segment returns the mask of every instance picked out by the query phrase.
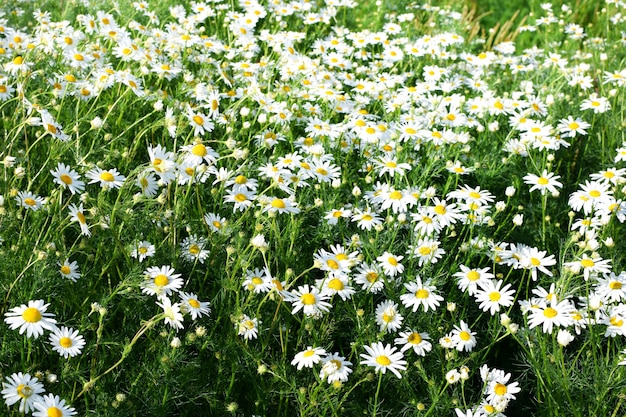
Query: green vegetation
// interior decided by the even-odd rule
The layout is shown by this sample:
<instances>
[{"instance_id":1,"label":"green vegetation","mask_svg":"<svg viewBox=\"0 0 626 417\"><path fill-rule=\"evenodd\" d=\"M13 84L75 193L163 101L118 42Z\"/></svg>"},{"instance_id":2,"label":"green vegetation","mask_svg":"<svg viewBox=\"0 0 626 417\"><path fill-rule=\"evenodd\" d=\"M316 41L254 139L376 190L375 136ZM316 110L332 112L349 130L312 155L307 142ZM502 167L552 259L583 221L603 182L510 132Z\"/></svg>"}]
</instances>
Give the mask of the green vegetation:
<instances>
[{"instance_id":1,"label":"green vegetation","mask_svg":"<svg viewBox=\"0 0 626 417\"><path fill-rule=\"evenodd\" d=\"M626 270L624 239L626 164L624 128L626 9L621 3L586 1L554 3L482 1L431 5L411 2L296 1L130 2L63 1L3 3L0 32L0 287L2 396L8 416L184 416L188 415L285 416L486 416L621 415L625 392Z\"/></svg>"}]
</instances>

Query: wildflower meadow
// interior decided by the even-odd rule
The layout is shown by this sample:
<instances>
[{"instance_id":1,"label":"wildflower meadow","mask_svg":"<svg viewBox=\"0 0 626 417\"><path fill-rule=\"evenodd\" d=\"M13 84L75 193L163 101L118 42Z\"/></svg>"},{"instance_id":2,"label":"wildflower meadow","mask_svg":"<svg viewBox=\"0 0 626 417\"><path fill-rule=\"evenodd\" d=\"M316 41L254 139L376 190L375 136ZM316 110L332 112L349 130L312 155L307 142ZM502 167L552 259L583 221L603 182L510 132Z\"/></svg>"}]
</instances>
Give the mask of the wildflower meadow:
<instances>
[{"instance_id":1,"label":"wildflower meadow","mask_svg":"<svg viewBox=\"0 0 626 417\"><path fill-rule=\"evenodd\" d=\"M80 416L617 416L626 414L626 121L626 2L621 0L527 1L523 13L483 17L472 2L325 0L211 0L205 1L23 0L2 2L0 9L0 342L1 416Z\"/></svg>"}]
</instances>

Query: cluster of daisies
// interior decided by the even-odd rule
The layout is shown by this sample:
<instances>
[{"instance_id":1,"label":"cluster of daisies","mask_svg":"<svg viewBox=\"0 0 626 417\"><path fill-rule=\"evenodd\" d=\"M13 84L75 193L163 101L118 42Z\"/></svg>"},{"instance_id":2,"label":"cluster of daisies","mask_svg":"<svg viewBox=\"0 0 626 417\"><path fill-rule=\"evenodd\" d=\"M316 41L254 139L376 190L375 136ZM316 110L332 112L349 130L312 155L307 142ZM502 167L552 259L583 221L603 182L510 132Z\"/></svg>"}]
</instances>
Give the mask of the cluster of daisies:
<instances>
[{"instance_id":1,"label":"cluster of daisies","mask_svg":"<svg viewBox=\"0 0 626 417\"><path fill-rule=\"evenodd\" d=\"M7 190L16 208L25 214L54 212L53 196L66 198L64 226L72 225L87 241L110 224L98 198L128 198L130 205L153 200L163 204L175 193L196 193L198 205L206 209L198 219L180 212L184 226L202 224L205 229L187 227L177 247L182 262L201 268L231 233L231 224L246 224L280 216L285 222L314 213L330 231L349 231L353 236L309 254L320 279L282 280L266 265L277 265L263 233L250 240L263 253L264 265L245 266L240 287L254 298L277 293L294 315L318 320L339 304L359 299L377 299L374 310L362 314L380 331L379 340L358 347L360 365L401 378L408 369L407 355L425 356L434 349L466 354L487 340L465 316L442 327L440 335L419 327L416 319L444 308L454 313L456 294L443 294L442 288L455 287L489 317L497 317L510 333L520 329L507 315L518 305L529 326L550 334L558 328L558 342L564 347L590 325L601 325L607 337L626 336L626 272L616 274L599 252L614 245L610 238L601 238L603 228L626 219L626 204L621 198L625 179L626 143L616 150L615 165L594 173L569 196L573 253L551 254L548 249L490 238L485 234L506 220L513 227L531 227L510 200L518 198L541 199L544 207L565 188L560 175L554 171L556 154L582 141L594 130L591 121L611 112L616 94L626 85L626 70L611 67L602 42L587 36L583 27L571 23L561 28L566 38L596 52L570 56L534 47L517 54L514 42L505 42L478 53L466 53L463 35L443 31L411 38L402 25L416 18L412 12L389 16L381 31L355 31L330 25L340 9L356 6L351 0L317 2L273 1L266 5L249 0L230 5L218 0L171 7L169 21L163 23L147 2L133 2L135 14L128 23L108 12L78 15L76 22L54 22L46 11L36 11L32 34L9 26L7 19L0 19L0 105L16 105L28 116L24 126L52 145L80 144L85 133L112 137L110 121L119 110L112 105L85 124L63 120L57 103L73 103L99 111L98 100L118 94L147 112L136 122L155 125L152 142L134 147L136 160L125 160L127 152L104 158L67 151L41 168L39 181L21 181L26 175L22 159L6 154L3 167L13 169L16 187L28 182L27 188ZM172 264L147 266L139 290L155 298L165 323L175 330L183 329L185 314L195 320L210 313L210 304L184 289L186 282ZM79 354L86 343L76 330L57 326L43 299L7 312L5 323L34 339L49 330L52 348L66 358ZM472 182L482 163L475 150L483 136L496 142L506 161L532 167L513 182L527 186L522 190L509 186L502 197ZM317 367L319 378L335 385L349 381L354 359L339 351L309 346L295 354L292 363L298 370ZM21 413L56 408L62 416L74 413L57 397L40 397L43 385L26 373L9 377L2 392L9 406L19 401ZM520 389L507 372L481 367L485 401L466 415L500 414ZM259 305L254 305L254 313L238 306L233 332L251 344L264 330ZM137 235L124 242L132 259L149 264L161 248ZM557 29L572 11L566 6L557 11L544 4L544 15L523 30ZM547 93L540 81L549 73L558 74L581 101L570 106L571 95ZM69 257L58 264L60 275L73 282L81 278L80 265ZM431 272L446 267L449 255L471 251L474 255L443 276ZM511 270L527 275L530 298L516 303L519 283L509 278ZM498 92L493 75L524 79L514 91ZM455 22L463 16L448 10L422 5L421 10ZM589 283L591 293L579 294L556 276ZM448 371L448 384L467 379L468 369ZM403 237L385 245L376 240L387 232ZM53 101L42 103L41 85ZM560 273L554 274L559 258L565 259ZM573 114L560 114L564 103ZM51 57L59 64L48 72Z\"/></svg>"},{"instance_id":2,"label":"cluster of daisies","mask_svg":"<svg viewBox=\"0 0 626 417\"><path fill-rule=\"evenodd\" d=\"M13 308L5 314L5 321L12 330L19 330L20 335L26 333L26 337L36 339L49 331L49 342L53 350L65 358L72 357L79 355L85 345L85 341L78 331L65 326L57 327L57 322L53 313L47 312L48 305L42 300L30 300L28 304ZM71 416L76 414L75 410L57 395L49 394L43 395L45 391L43 383L38 378L27 373L18 372L6 377L6 381L2 382L2 395L8 407L19 402L18 408L20 413L30 414L31 410L34 417L62 416Z\"/></svg>"}]
</instances>

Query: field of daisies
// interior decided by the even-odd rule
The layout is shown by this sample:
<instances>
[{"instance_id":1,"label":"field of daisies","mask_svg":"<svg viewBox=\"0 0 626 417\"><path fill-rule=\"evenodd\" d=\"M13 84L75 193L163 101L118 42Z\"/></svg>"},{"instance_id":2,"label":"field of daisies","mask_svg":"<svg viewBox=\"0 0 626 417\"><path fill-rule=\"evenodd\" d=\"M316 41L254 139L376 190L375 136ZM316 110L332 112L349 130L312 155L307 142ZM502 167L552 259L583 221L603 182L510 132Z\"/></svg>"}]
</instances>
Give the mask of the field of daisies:
<instances>
[{"instance_id":1,"label":"field of daisies","mask_svg":"<svg viewBox=\"0 0 626 417\"><path fill-rule=\"evenodd\" d=\"M195 2L53 1L50 8L35 0L5 1L0 10L0 368L3 416L388 416L617 416L626 411L626 147L624 109L626 78L626 3L618 0L588 1L578 7L538 2L526 19L482 29L469 9L398 3L397 7L353 0L252 0Z\"/></svg>"}]
</instances>

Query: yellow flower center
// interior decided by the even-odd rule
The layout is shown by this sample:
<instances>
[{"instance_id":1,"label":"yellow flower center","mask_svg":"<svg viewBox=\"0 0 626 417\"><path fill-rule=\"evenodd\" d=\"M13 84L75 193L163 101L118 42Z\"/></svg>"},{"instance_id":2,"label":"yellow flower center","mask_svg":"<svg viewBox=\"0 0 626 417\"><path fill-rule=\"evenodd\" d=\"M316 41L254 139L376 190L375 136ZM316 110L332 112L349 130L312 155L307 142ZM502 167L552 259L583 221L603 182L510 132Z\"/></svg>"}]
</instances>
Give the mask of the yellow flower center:
<instances>
[{"instance_id":1,"label":"yellow flower center","mask_svg":"<svg viewBox=\"0 0 626 417\"><path fill-rule=\"evenodd\" d=\"M478 280L480 279L480 275L477 271L473 270L467 272L466 276L468 280L473 282Z\"/></svg>"},{"instance_id":2,"label":"yellow flower center","mask_svg":"<svg viewBox=\"0 0 626 417\"><path fill-rule=\"evenodd\" d=\"M34 199L30 198L25 198L23 201L26 205L31 206L31 207L36 205L36 201Z\"/></svg>"},{"instance_id":3,"label":"yellow flower center","mask_svg":"<svg viewBox=\"0 0 626 417\"><path fill-rule=\"evenodd\" d=\"M60 176L60 180L64 183L68 185L72 184L73 183L73 179L69 175L65 174L61 174Z\"/></svg>"},{"instance_id":4,"label":"yellow flower center","mask_svg":"<svg viewBox=\"0 0 626 417\"><path fill-rule=\"evenodd\" d=\"M609 288L613 290L618 290L622 288L622 283L618 281L613 281L609 283Z\"/></svg>"},{"instance_id":5,"label":"yellow flower center","mask_svg":"<svg viewBox=\"0 0 626 417\"><path fill-rule=\"evenodd\" d=\"M573 122L568 125L569 129L574 130L575 130L579 128L579 124L575 122Z\"/></svg>"},{"instance_id":6,"label":"yellow flower center","mask_svg":"<svg viewBox=\"0 0 626 417\"><path fill-rule=\"evenodd\" d=\"M316 169L316 172L319 173L319 174L324 176L328 174L328 171L325 169L320 167Z\"/></svg>"},{"instance_id":7,"label":"yellow flower center","mask_svg":"<svg viewBox=\"0 0 626 417\"><path fill-rule=\"evenodd\" d=\"M368 282L373 283L377 281L379 274L375 272L368 272L365 276L365 277Z\"/></svg>"},{"instance_id":8,"label":"yellow flower center","mask_svg":"<svg viewBox=\"0 0 626 417\"><path fill-rule=\"evenodd\" d=\"M331 289L336 291L340 291L344 289L344 285L342 281L341 280L337 278L334 278L329 281L328 286Z\"/></svg>"},{"instance_id":9,"label":"yellow flower center","mask_svg":"<svg viewBox=\"0 0 626 417\"><path fill-rule=\"evenodd\" d=\"M113 182L115 178L114 179L114 175L109 172L105 171L100 174L100 179L106 182Z\"/></svg>"},{"instance_id":10,"label":"yellow flower center","mask_svg":"<svg viewBox=\"0 0 626 417\"><path fill-rule=\"evenodd\" d=\"M420 289L415 292L415 297L419 299L425 299L429 297L429 291L426 289L422 289L424 288Z\"/></svg>"},{"instance_id":11,"label":"yellow flower center","mask_svg":"<svg viewBox=\"0 0 626 417\"><path fill-rule=\"evenodd\" d=\"M489 298L492 302L496 302L500 300L501 296L500 292L494 291L489 294Z\"/></svg>"},{"instance_id":12,"label":"yellow flower center","mask_svg":"<svg viewBox=\"0 0 626 417\"><path fill-rule=\"evenodd\" d=\"M79 211L76 214L77 220L78 218L79 223L84 224L86 224L86 219L83 213Z\"/></svg>"},{"instance_id":13,"label":"yellow flower center","mask_svg":"<svg viewBox=\"0 0 626 417\"><path fill-rule=\"evenodd\" d=\"M155 276L154 280L154 284L157 286L162 287L168 285L169 281L168 277L166 275L162 274L159 274Z\"/></svg>"},{"instance_id":14,"label":"yellow flower center","mask_svg":"<svg viewBox=\"0 0 626 417\"><path fill-rule=\"evenodd\" d=\"M376 357L376 362L380 365L384 366L388 366L391 364L391 360L386 356L384 355L380 355Z\"/></svg>"},{"instance_id":15,"label":"yellow flower center","mask_svg":"<svg viewBox=\"0 0 626 417\"><path fill-rule=\"evenodd\" d=\"M328 259L326 262L326 263L331 269L335 269L335 270L339 268L339 266L338 262L333 259Z\"/></svg>"},{"instance_id":16,"label":"yellow flower center","mask_svg":"<svg viewBox=\"0 0 626 417\"><path fill-rule=\"evenodd\" d=\"M194 115L193 118L192 118L195 123L201 126L204 124L204 120L201 116L197 115Z\"/></svg>"},{"instance_id":17,"label":"yellow flower center","mask_svg":"<svg viewBox=\"0 0 626 417\"><path fill-rule=\"evenodd\" d=\"M286 208L286 204L285 203L282 199L276 198L271 203L272 207L279 209L283 209Z\"/></svg>"},{"instance_id":18,"label":"yellow flower center","mask_svg":"<svg viewBox=\"0 0 626 417\"><path fill-rule=\"evenodd\" d=\"M465 331L461 331L459 334L460 339L464 341L468 341L471 339L471 335L469 332Z\"/></svg>"},{"instance_id":19,"label":"yellow flower center","mask_svg":"<svg viewBox=\"0 0 626 417\"><path fill-rule=\"evenodd\" d=\"M192 244L189 248L189 252L193 255L198 255L200 252L200 248L198 245L194 244Z\"/></svg>"},{"instance_id":20,"label":"yellow flower center","mask_svg":"<svg viewBox=\"0 0 626 417\"><path fill-rule=\"evenodd\" d=\"M388 168L396 168L397 166L396 162L392 161L389 161L385 163L385 166Z\"/></svg>"},{"instance_id":21,"label":"yellow flower center","mask_svg":"<svg viewBox=\"0 0 626 417\"><path fill-rule=\"evenodd\" d=\"M0 93L6 93L7 89L8 88L4 85L0 85Z\"/></svg>"},{"instance_id":22,"label":"yellow flower center","mask_svg":"<svg viewBox=\"0 0 626 417\"><path fill-rule=\"evenodd\" d=\"M311 293L306 293L302 295L300 299L303 305L314 305L316 302L316 296Z\"/></svg>"},{"instance_id":23,"label":"yellow flower center","mask_svg":"<svg viewBox=\"0 0 626 417\"><path fill-rule=\"evenodd\" d=\"M222 225L219 221L216 220L212 222L212 224L215 228L219 229L223 226Z\"/></svg>"},{"instance_id":24,"label":"yellow flower center","mask_svg":"<svg viewBox=\"0 0 626 417\"><path fill-rule=\"evenodd\" d=\"M472 191L469 193L469 197L473 199L479 199L481 196L478 192L474 191Z\"/></svg>"},{"instance_id":25,"label":"yellow flower center","mask_svg":"<svg viewBox=\"0 0 626 417\"><path fill-rule=\"evenodd\" d=\"M547 185L549 182L547 178L543 177L539 177L537 180L537 183L540 185Z\"/></svg>"},{"instance_id":26,"label":"yellow flower center","mask_svg":"<svg viewBox=\"0 0 626 417\"><path fill-rule=\"evenodd\" d=\"M368 214L364 214L362 217L362 220L366 221L370 221L374 218L372 216Z\"/></svg>"},{"instance_id":27,"label":"yellow flower center","mask_svg":"<svg viewBox=\"0 0 626 417\"><path fill-rule=\"evenodd\" d=\"M313 350L308 350L304 352L303 356L306 357L310 357L314 355L315 355L315 351Z\"/></svg>"},{"instance_id":28,"label":"yellow flower center","mask_svg":"<svg viewBox=\"0 0 626 417\"><path fill-rule=\"evenodd\" d=\"M406 133L409 134L416 134L417 132L417 130L413 128L409 127L408 126L405 130Z\"/></svg>"},{"instance_id":29,"label":"yellow flower center","mask_svg":"<svg viewBox=\"0 0 626 417\"><path fill-rule=\"evenodd\" d=\"M551 307L549 307L545 309L543 313L545 317L549 318L553 318L557 316L558 315L558 311L555 309Z\"/></svg>"},{"instance_id":30,"label":"yellow flower center","mask_svg":"<svg viewBox=\"0 0 626 417\"><path fill-rule=\"evenodd\" d=\"M200 308L200 303L195 299L190 299L187 301L190 306L195 309Z\"/></svg>"},{"instance_id":31,"label":"yellow flower center","mask_svg":"<svg viewBox=\"0 0 626 417\"><path fill-rule=\"evenodd\" d=\"M497 383L494 387L494 391L496 395L501 396L505 395L507 392L507 386L503 384L499 383Z\"/></svg>"},{"instance_id":32,"label":"yellow flower center","mask_svg":"<svg viewBox=\"0 0 626 417\"><path fill-rule=\"evenodd\" d=\"M68 348L72 346L73 344L72 339L68 337L63 337L59 339L59 345L64 348Z\"/></svg>"},{"instance_id":33,"label":"yellow flower center","mask_svg":"<svg viewBox=\"0 0 626 417\"><path fill-rule=\"evenodd\" d=\"M418 252L423 256L427 256L430 255L432 251L430 247L425 246L418 248Z\"/></svg>"},{"instance_id":34,"label":"yellow flower center","mask_svg":"<svg viewBox=\"0 0 626 417\"><path fill-rule=\"evenodd\" d=\"M78 53L77 53L75 54L74 55L74 59L77 61L83 61L84 59L83 55L82 55Z\"/></svg>"},{"instance_id":35,"label":"yellow flower center","mask_svg":"<svg viewBox=\"0 0 626 417\"><path fill-rule=\"evenodd\" d=\"M418 333L414 333L416 332L412 333L411 333L408 338L408 342L412 344L417 344L421 343L422 339L421 335Z\"/></svg>"},{"instance_id":36,"label":"yellow flower center","mask_svg":"<svg viewBox=\"0 0 626 417\"><path fill-rule=\"evenodd\" d=\"M22 315L23 320L28 323L34 323L39 322L42 318L41 312L36 308L32 307L30 307L25 309Z\"/></svg>"},{"instance_id":37,"label":"yellow flower center","mask_svg":"<svg viewBox=\"0 0 626 417\"><path fill-rule=\"evenodd\" d=\"M71 270L71 268L67 265L63 265L60 269L61 273L65 275L66 275L70 274Z\"/></svg>"},{"instance_id":38,"label":"yellow flower center","mask_svg":"<svg viewBox=\"0 0 626 417\"><path fill-rule=\"evenodd\" d=\"M597 190L592 190L589 192L589 196L594 197L592 198L597 198L601 196L601 192Z\"/></svg>"},{"instance_id":39,"label":"yellow flower center","mask_svg":"<svg viewBox=\"0 0 626 417\"><path fill-rule=\"evenodd\" d=\"M539 259L534 257L531 257L530 260L532 266L536 267L540 265L541 263Z\"/></svg>"},{"instance_id":40,"label":"yellow flower center","mask_svg":"<svg viewBox=\"0 0 626 417\"><path fill-rule=\"evenodd\" d=\"M247 200L247 198L245 194L239 193L234 196L235 201L241 203Z\"/></svg>"},{"instance_id":41,"label":"yellow flower center","mask_svg":"<svg viewBox=\"0 0 626 417\"><path fill-rule=\"evenodd\" d=\"M207 154L207 150L205 146L203 145L204 144L198 143L191 148L191 153L196 156L203 157Z\"/></svg>"},{"instance_id":42,"label":"yellow flower center","mask_svg":"<svg viewBox=\"0 0 626 417\"><path fill-rule=\"evenodd\" d=\"M13 59L13 64L18 65L22 65L23 61L23 58L20 56L18 56Z\"/></svg>"},{"instance_id":43,"label":"yellow flower center","mask_svg":"<svg viewBox=\"0 0 626 417\"><path fill-rule=\"evenodd\" d=\"M29 398L33 393L33 389L29 386L25 384L19 384L17 388L17 392L19 397L24 398Z\"/></svg>"},{"instance_id":44,"label":"yellow flower center","mask_svg":"<svg viewBox=\"0 0 626 417\"><path fill-rule=\"evenodd\" d=\"M590 268L594 266L595 264L593 260L589 259L582 259L581 262L580 261L582 267L586 268Z\"/></svg>"},{"instance_id":45,"label":"yellow flower center","mask_svg":"<svg viewBox=\"0 0 626 417\"><path fill-rule=\"evenodd\" d=\"M610 320L610 324L617 327L621 327L623 324L623 320L617 317L611 317Z\"/></svg>"},{"instance_id":46,"label":"yellow flower center","mask_svg":"<svg viewBox=\"0 0 626 417\"><path fill-rule=\"evenodd\" d=\"M393 200L401 200L402 198L402 194L400 191L394 190L389 194L389 198Z\"/></svg>"},{"instance_id":47,"label":"yellow flower center","mask_svg":"<svg viewBox=\"0 0 626 417\"><path fill-rule=\"evenodd\" d=\"M396 266L398 265L398 262L395 257L388 257L388 259L387 259L389 264L395 267Z\"/></svg>"},{"instance_id":48,"label":"yellow flower center","mask_svg":"<svg viewBox=\"0 0 626 417\"><path fill-rule=\"evenodd\" d=\"M385 323L393 322L392 321L394 320L395 316L396 315L394 310L393 309L389 309L384 312L383 311L382 318Z\"/></svg>"}]
</instances>

